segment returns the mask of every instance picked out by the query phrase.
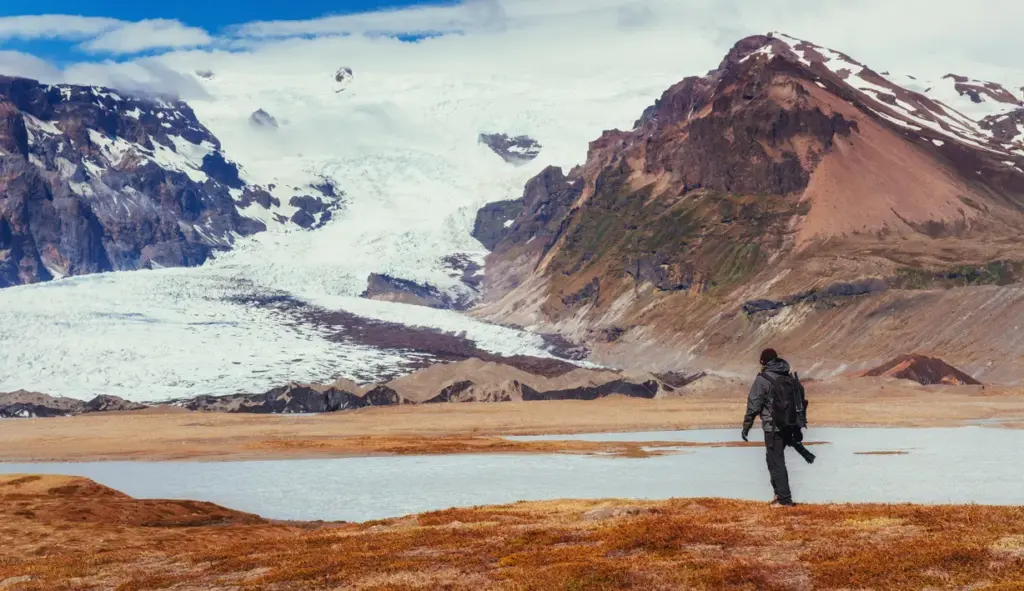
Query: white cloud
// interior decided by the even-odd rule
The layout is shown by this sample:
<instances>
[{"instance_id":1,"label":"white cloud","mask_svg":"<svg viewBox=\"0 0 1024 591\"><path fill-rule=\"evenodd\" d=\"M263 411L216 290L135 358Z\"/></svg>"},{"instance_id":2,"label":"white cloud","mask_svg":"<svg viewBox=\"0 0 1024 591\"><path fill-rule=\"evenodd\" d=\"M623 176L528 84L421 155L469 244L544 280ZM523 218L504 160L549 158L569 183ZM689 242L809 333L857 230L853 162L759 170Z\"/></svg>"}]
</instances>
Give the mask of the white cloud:
<instances>
[{"instance_id":1,"label":"white cloud","mask_svg":"<svg viewBox=\"0 0 1024 591\"><path fill-rule=\"evenodd\" d=\"M188 26L176 20L160 19L152 19L127 24L106 32L80 45L81 49L93 53L132 54L153 49L184 48L208 45L213 41L212 37L202 28Z\"/></svg>"},{"instance_id":2,"label":"white cloud","mask_svg":"<svg viewBox=\"0 0 1024 591\"><path fill-rule=\"evenodd\" d=\"M446 6L427 6L335 16L304 20L280 21L260 21L243 24L233 29L235 36L260 38L311 35L366 34L415 34L459 32L495 23L492 19L503 19L500 2L495 0L486 2L478 1Z\"/></svg>"},{"instance_id":3,"label":"white cloud","mask_svg":"<svg viewBox=\"0 0 1024 591\"><path fill-rule=\"evenodd\" d=\"M56 39L82 42L77 48L90 53L105 53L119 55L131 54L156 49L174 49L201 46L211 43L214 39L202 28L188 26L176 20L166 19L153 19L131 22L110 18L69 15L30 15L24 16L0 17L0 42L15 39L29 40L38 39Z\"/></svg>"},{"instance_id":4,"label":"white cloud","mask_svg":"<svg viewBox=\"0 0 1024 591\"><path fill-rule=\"evenodd\" d=\"M778 30L845 51L875 68L935 77L953 70L1006 83L1012 82L1020 69L1016 56L1024 54L1024 38L1017 29L1024 20L1024 3L1013 0L978 0L970 5L946 0L863 0L853 5L843 0L467 0L454 4L439 4L296 21L245 22L212 39L206 31L174 21L159 20L134 23L56 16L0 18L0 38L35 35L83 36L81 50L125 54L160 48L208 47L202 51L176 51L165 55L167 64L187 63L181 71L208 67L205 61L227 60L233 68L240 62L279 60L287 68L328 60L337 66L372 61L376 66L393 61L398 72L413 60L420 68L485 72L499 69L532 73L538 69L557 79L567 68L589 71L618 71L628 79L632 69L643 68L672 72L677 78L702 73L715 66L731 45L746 35ZM76 82L111 69L121 81L126 74L153 80L152 74L116 62L72 66ZM412 45L364 36L441 34ZM215 48L243 52L237 59L229 59Z\"/></svg>"},{"instance_id":5,"label":"white cloud","mask_svg":"<svg viewBox=\"0 0 1024 591\"><path fill-rule=\"evenodd\" d=\"M206 91L192 75L182 73L169 67L160 59L147 57L126 62L84 62L72 65L63 72L63 80L68 83L77 84L91 84L114 88L125 92L141 94L154 94L192 100L208 97Z\"/></svg>"},{"instance_id":6,"label":"white cloud","mask_svg":"<svg viewBox=\"0 0 1024 591\"><path fill-rule=\"evenodd\" d=\"M122 21L112 18L49 14L0 17L0 41L11 39L55 39L76 40L89 38L121 25Z\"/></svg>"},{"instance_id":7,"label":"white cloud","mask_svg":"<svg viewBox=\"0 0 1024 591\"><path fill-rule=\"evenodd\" d=\"M42 59L30 54L14 51L0 51L0 74L4 75L34 79L47 83L58 83L62 81L63 75L59 69Z\"/></svg>"}]
</instances>

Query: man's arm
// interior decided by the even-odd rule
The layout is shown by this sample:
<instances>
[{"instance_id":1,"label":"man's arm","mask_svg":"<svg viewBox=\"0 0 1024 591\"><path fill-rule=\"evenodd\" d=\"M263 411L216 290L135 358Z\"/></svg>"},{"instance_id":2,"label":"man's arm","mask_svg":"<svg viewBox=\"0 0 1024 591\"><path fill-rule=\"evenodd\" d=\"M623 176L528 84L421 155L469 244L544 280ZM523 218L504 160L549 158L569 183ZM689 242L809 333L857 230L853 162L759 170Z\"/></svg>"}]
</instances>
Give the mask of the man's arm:
<instances>
[{"instance_id":1,"label":"man's arm","mask_svg":"<svg viewBox=\"0 0 1024 591\"><path fill-rule=\"evenodd\" d=\"M759 376L754 381L749 392L747 408L743 424L743 433L745 434L749 432L753 425L755 418L760 415L764 407L765 401L765 396L768 390L764 383L766 381Z\"/></svg>"}]
</instances>

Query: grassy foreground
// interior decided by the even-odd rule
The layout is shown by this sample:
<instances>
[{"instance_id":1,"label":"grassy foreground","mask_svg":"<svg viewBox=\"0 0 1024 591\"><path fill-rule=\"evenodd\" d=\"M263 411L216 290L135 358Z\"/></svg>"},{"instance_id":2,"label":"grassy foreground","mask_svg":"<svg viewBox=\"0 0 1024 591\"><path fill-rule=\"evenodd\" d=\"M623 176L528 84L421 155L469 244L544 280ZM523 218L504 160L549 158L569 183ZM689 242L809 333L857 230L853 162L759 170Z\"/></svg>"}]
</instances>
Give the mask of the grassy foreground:
<instances>
[{"instance_id":1,"label":"grassy foreground","mask_svg":"<svg viewBox=\"0 0 1024 591\"><path fill-rule=\"evenodd\" d=\"M0 476L0 589L414 589L601 590L605 589L792 590L829 589L957 589L1024 590L1024 507L806 506L788 510L770 509L764 504L705 499L660 502L566 501L451 510L364 524L274 522L200 502L137 500L82 478L54 476Z\"/></svg>"}]
</instances>

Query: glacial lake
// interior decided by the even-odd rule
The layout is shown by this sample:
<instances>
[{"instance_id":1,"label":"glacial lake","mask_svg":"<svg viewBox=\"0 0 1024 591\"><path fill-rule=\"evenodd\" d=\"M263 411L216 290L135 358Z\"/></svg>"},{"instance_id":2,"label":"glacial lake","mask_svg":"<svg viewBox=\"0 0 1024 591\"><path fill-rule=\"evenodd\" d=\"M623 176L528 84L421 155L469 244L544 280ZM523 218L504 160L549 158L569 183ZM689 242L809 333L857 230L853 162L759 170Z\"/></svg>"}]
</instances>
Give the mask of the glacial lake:
<instances>
[{"instance_id":1,"label":"glacial lake","mask_svg":"<svg viewBox=\"0 0 1024 591\"><path fill-rule=\"evenodd\" d=\"M522 500L630 498L719 497L765 501L772 497L762 447L746 448L679 448L685 453L647 458L559 455L493 455L406 456L274 461L215 462L115 462L0 464L0 473L53 473L85 476L138 498L173 498L202 500L276 519L365 521L455 507L512 503ZM809 466L792 449L786 453L795 500L799 502L968 503L1003 505L1024 505L1024 430L972 426L946 429L905 429L825 428L808 430L805 440L829 442L810 447L819 459ZM532 437L523 439L581 439L597 441L657 441L714 442L739 440L738 430L695 430L691 431ZM868 452L907 452L903 455L862 455ZM750 441L763 440L761 431L752 431Z\"/></svg>"}]
</instances>

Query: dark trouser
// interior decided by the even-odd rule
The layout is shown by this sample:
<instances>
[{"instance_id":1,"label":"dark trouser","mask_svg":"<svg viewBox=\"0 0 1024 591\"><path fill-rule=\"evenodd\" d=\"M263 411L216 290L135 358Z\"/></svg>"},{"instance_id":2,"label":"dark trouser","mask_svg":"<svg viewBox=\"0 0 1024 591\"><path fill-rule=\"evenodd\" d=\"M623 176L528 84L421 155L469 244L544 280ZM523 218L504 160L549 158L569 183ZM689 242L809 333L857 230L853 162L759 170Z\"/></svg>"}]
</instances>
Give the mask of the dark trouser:
<instances>
[{"instance_id":1,"label":"dark trouser","mask_svg":"<svg viewBox=\"0 0 1024 591\"><path fill-rule=\"evenodd\" d=\"M784 453L786 448L786 443L783 437L777 432L765 432L766 458L772 486L775 494L780 502L791 502L792 498L789 483L788 471L786 466Z\"/></svg>"}]
</instances>

